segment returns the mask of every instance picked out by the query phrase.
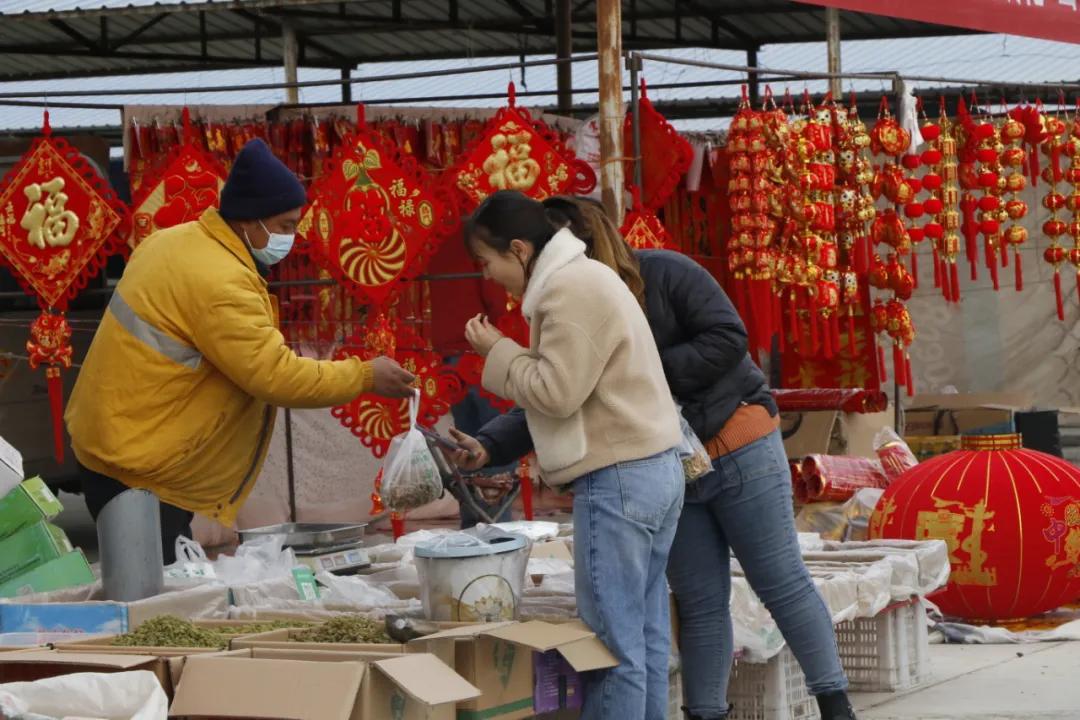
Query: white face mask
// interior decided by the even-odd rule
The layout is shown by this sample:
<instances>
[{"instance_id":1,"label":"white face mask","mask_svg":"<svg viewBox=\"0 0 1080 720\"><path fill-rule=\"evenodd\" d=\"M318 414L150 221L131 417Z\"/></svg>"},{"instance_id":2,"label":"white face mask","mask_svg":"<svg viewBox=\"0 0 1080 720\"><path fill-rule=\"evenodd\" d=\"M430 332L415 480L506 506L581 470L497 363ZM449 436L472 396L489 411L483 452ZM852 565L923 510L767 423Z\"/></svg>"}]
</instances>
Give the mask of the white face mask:
<instances>
[{"instance_id":1,"label":"white face mask","mask_svg":"<svg viewBox=\"0 0 1080 720\"><path fill-rule=\"evenodd\" d=\"M255 259L268 266L276 264L285 258L290 252L294 243L295 234L271 233L260 219L259 225L267 234L269 239L266 248L257 248L253 247L245 229L245 236L252 254Z\"/></svg>"}]
</instances>

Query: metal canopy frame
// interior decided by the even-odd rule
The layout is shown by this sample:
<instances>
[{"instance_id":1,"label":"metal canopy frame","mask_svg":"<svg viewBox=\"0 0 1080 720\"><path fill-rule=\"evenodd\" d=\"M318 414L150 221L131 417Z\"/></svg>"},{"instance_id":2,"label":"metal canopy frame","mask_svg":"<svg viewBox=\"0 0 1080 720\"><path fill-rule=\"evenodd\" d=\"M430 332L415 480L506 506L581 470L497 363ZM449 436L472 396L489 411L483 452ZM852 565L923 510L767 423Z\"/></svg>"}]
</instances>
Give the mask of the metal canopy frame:
<instances>
[{"instance_id":1,"label":"metal canopy frame","mask_svg":"<svg viewBox=\"0 0 1080 720\"><path fill-rule=\"evenodd\" d=\"M84 0L80 3L21 2L26 11L0 14L0 81L255 67L280 67L285 63L289 35L293 33L299 66L348 70L367 62L547 54L563 56L597 50L597 0L258 0L169 1L120 7L106 0ZM623 47L631 51L697 46L747 51L749 66L763 44L817 42L826 36L826 12L821 8L784 0L625 0L622 4ZM847 40L964 34L967 30L847 11L839 13L840 34Z\"/></svg>"}]
</instances>

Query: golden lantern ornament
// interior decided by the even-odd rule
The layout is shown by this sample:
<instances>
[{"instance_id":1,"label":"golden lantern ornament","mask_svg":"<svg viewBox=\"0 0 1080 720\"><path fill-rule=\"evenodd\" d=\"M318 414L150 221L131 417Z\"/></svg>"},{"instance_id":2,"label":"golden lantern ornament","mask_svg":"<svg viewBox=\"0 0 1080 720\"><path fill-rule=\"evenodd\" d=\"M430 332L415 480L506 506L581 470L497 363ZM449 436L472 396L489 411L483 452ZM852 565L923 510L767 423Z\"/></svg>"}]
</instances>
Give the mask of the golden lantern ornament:
<instances>
[{"instance_id":1,"label":"golden lantern ornament","mask_svg":"<svg viewBox=\"0 0 1080 720\"><path fill-rule=\"evenodd\" d=\"M1053 267L1057 318L1061 321L1065 320L1062 286L1060 272L1061 266L1067 259L1067 251L1058 240L1067 233L1068 225L1057 216L1064 206L1065 199L1058 189L1065 176L1063 165L1065 144L1068 139L1069 126L1059 115L1046 116L1045 124L1047 139L1041 149L1048 159L1048 163L1041 175L1050 187L1042 199L1042 206L1050 211L1050 218L1043 223L1042 228L1043 234L1050 238L1051 244L1044 250L1043 259Z\"/></svg>"},{"instance_id":2,"label":"golden lantern ornament","mask_svg":"<svg viewBox=\"0 0 1080 720\"><path fill-rule=\"evenodd\" d=\"M1018 292L1023 290L1023 277L1021 247L1028 239L1028 232L1019 222L1028 212L1027 204L1020 198L1020 193L1027 187L1027 177L1025 173L1028 163L1027 153L1022 145L1026 136L1026 128L1021 122L1010 115L1002 123L999 133L1000 140L1004 148L999 154L998 159L999 166L1003 168L1002 178L1008 199L1001 203L999 217L1003 214L1002 222L1011 222L1002 233L1002 259L1004 264L1008 256L1006 245L1012 248L1014 254L1015 288Z\"/></svg>"}]
</instances>

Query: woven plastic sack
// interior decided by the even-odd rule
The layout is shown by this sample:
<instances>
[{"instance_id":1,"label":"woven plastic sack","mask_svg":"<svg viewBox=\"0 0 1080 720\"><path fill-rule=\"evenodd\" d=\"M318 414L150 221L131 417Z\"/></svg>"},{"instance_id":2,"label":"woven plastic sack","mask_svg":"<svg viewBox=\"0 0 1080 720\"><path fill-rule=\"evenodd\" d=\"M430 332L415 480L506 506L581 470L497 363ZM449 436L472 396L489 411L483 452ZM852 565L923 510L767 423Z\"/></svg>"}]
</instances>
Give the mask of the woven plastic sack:
<instances>
[{"instance_id":1,"label":"woven plastic sack","mask_svg":"<svg viewBox=\"0 0 1080 720\"><path fill-rule=\"evenodd\" d=\"M415 393L410 400L410 430L392 440L383 468L381 495L386 507L393 511L401 512L417 508L439 499L443 492L442 479L425 437L417 428L419 405L419 396Z\"/></svg>"}]
</instances>

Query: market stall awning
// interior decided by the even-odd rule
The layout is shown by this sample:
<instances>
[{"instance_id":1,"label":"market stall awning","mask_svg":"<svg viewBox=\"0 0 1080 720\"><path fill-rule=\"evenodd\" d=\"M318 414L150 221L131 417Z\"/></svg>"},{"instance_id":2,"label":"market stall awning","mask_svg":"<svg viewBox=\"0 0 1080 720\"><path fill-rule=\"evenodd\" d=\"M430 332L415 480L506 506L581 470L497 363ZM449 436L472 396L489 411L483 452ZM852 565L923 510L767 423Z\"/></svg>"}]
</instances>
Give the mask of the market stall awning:
<instances>
[{"instance_id":1,"label":"market stall awning","mask_svg":"<svg viewBox=\"0 0 1080 720\"><path fill-rule=\"evenodd\" d=\"M287 27L296 32L300 66L342 69L373 62L469 57L517 56L556 53L556 28L562 18L558 6L569 6L571 40L574 52L588 52L596 49L596 0L347 0L336 2L301 0L12 0L0 4L0 81L249 67L280 67L284 60L283 31ZM824 11L819 7L783 0L635 0L622 3L624 48L640 50L691 47L755 50L767 44L823 41L825 34ZM840 17L842 37L849 40L956 34L956 30L930 22L844 11Z\"/></svg>"},{"instance_id":2,"label":"market stall awning","mask_svg":"<svg viewBox=\"0 0 1080 720\"><path fill-rule=\"evenodd\" d=\"M971 30L1002 33L1074 43L1080 42L1080 4L1075 0L954 0L943 2L939 0L803 0L808 3L837 8L848 11L877 14L912 21L937 23Z\"/></svg>"}]
</instances>

